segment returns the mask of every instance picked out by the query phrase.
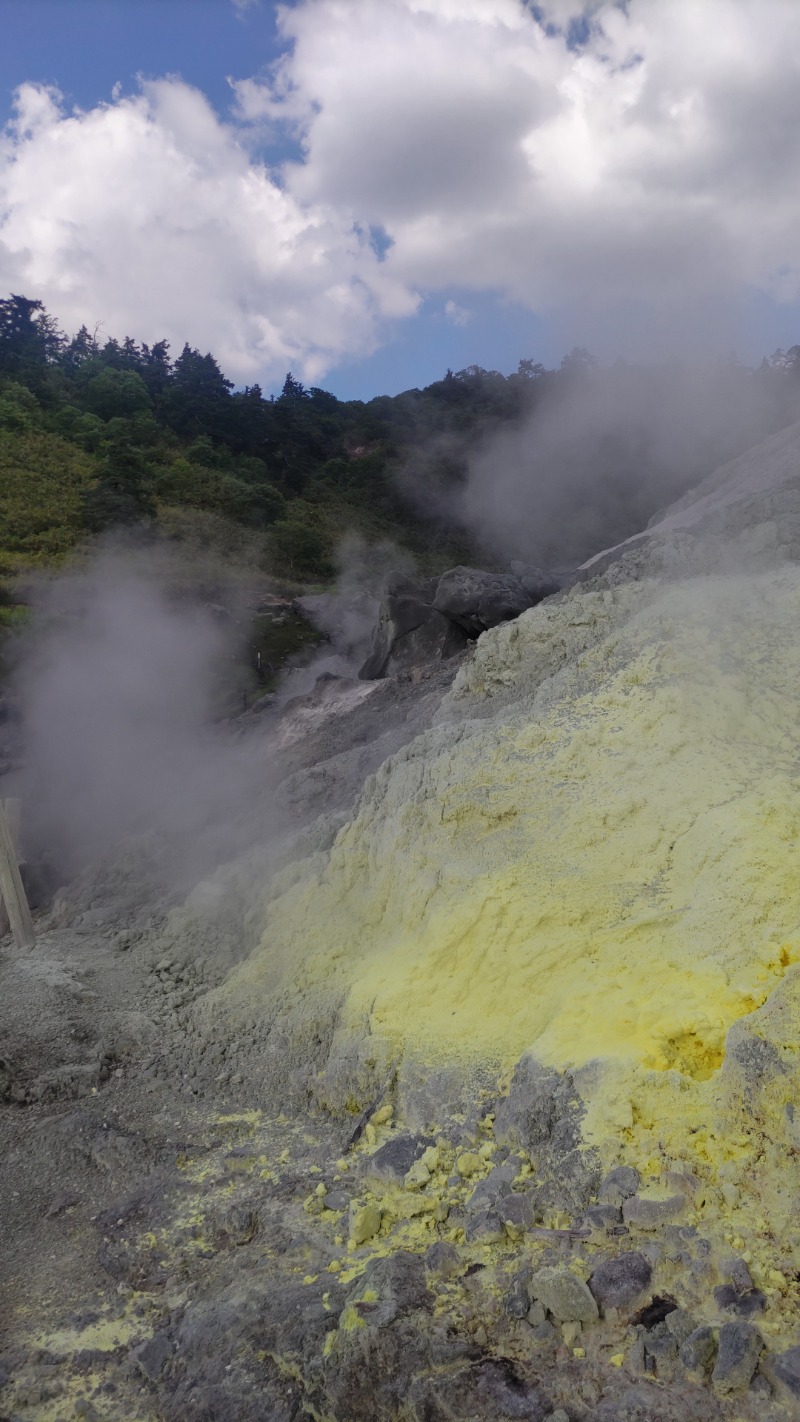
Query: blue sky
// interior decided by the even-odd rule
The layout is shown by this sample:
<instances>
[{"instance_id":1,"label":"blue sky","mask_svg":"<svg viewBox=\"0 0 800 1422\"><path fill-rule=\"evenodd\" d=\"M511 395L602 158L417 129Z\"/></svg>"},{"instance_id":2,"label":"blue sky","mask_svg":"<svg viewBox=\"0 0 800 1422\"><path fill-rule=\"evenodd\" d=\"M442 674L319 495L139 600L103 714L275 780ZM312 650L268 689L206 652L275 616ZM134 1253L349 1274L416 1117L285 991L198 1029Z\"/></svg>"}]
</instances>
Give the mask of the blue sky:
<instances>
[{"instance_id":1,"label":"blue sky","mask_svg":"<svg viewBox=\"0 0 800 1422\"><path fill-rule=\"evenodd\" d=\"M86 108L110 99L116 82L130 90L140 73L152 79L173 72L203 90L219 110L231 103L227 76L245 78L276 57L281 47L276 31L274 5L262 5L238 12L230 0L3 0L0 76L4 120L9 116L13 89L24 80L57 85L70 103Z\"/></svg>"},{"instance_id":2,"label":"blue sky","mask_svg":"<svg viewBox=\"0 0 800 1422\"><path fill-rule=\"evenodd\" d=\"M800 337L797 252L800 106L791 58L800 43L800 8L775 0L716 0L712 8L680 0L667 7L634 0L599 23L580 0L555 0L533 7L506 0L295 0L278 23L278 7L261 0L1 0L0 105L8 123L16 86L25 85L24 123L8 129L0 163L0 286L41 297L69 331L84 319L111 334L211 348L234 379L277 389L287 369L346 398L396 392L473 363L510 372L524 356L553 365L575 344L587 345L603 359L736 354L749 363ZM55 105L41 98L40 86L54 86L64 97ZM369 230L389 234L375 255Z\"/></svg>"},{"instance_id":3,"label":"blue sky","mask_svg":"<svg viewBox=\"0 0 800 1422\"><path fill-rule=\"evenodd\" d=\"M59 88L68 104L87 109L112 100L115 84L127 92L136 88L139 75L149 80L173 73L201 90L220 113L228 112L232 100L229 78L240 79L265 71L286 48L276 30L275 5L263 3L238 10L230 0L3 0L3 44L0 50L0 79L4 123L11 117L14 89L25 80ZM509 372L525 354L541 354L543 325L532 312L483 296L472 302L468 327L451 324L442 314L446 301L458 299L455 287L426 302L413 322L397 321L387 332L387 342L376 353L329 372L322 384L342 398L364 398L427 384L441 377L448 367L459 369L474 363ZM296 152L296 144L279 135L260 151L269 164ZM558 359L563 352L553 347L550 358ZM279 390L279 377L266 385Z\"/></svg>"}]
</instances>

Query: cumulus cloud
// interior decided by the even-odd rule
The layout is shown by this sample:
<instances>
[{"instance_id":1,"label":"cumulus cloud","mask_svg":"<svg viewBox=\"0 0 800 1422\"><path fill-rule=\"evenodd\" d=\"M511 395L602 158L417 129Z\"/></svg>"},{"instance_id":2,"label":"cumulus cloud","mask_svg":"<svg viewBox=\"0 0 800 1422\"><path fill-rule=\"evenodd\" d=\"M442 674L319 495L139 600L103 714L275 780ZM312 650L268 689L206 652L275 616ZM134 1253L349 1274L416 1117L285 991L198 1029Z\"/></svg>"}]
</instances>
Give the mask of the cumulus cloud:
<instances>
[{"instance_id":1,"label":"cumulus cloud","mask_svg":"<svg viewBox=\"0 0 800 1422\"><path fill-rule=\"evenodd\" d=\"M795 241L800 202L799 9L793 0L676 0L667 5L631 0L626 4L576 4L563 0L530 8L515 0L380 0L317 0L282 11L283 30L292 47L275 79L261 88L264 113L283 114L303 131L304 159L287 170L287 188L303 202L333 202L384 228L393 242L385 264L403 283L427 291L451 287L498 291L538 312L560 315L567 336L596 335L601 344L620 328L697 334L750 289L790 302L800 296L800 268ZM247 95L255 110L258 84Z\"/></svg>"},{"instance_id":2,"label":"cumulus cloud","mask_svg":"<svg viewBox=\"0 0 800 1422\"><path fill-rule=\"evenodd\" d=\"M235 129L221 121L201 93L175 78L144 84L140 93L84 112L67 113L57 92L25 83L18 92L16 118L0 148L0 285L42 297L68 328L97 321L111 334L184 341L212 349L226 371L240 381L280 376L290 367L313 382L342 357L374 349L381 317L409 314L415 308L415 296L389 276L351 217L327 203L299 203L243 146Z\"/></svg>"},{"instance_id":3,"label":"cumulus cloud","mask_svg":"<svg viewBox=\"0 0 800 1422\"><path fill-rule=\"evenodd\" d=\"M57 93L23 84L17 117L0 148L0 284L42 296L65 324L100 319L111 332L183 340L212 349L236 380L276 377L290 367L313 382L336 364L375 349L390 318L414 315L422 296L491 292L548 317L569 344L640 355L652 345L736 342L752 294L777 304L800 301L800 264L795 236L800 222L800 9L794 0L626 0L626 4L597 0L300 0L277 11L286 54L270 71L234 83L232 113L223 120L194 88L167 77L88 112L66 112ZM272 171L252 155L276 134L292 136L301 157Z\"/></svg>"}]
</instances>

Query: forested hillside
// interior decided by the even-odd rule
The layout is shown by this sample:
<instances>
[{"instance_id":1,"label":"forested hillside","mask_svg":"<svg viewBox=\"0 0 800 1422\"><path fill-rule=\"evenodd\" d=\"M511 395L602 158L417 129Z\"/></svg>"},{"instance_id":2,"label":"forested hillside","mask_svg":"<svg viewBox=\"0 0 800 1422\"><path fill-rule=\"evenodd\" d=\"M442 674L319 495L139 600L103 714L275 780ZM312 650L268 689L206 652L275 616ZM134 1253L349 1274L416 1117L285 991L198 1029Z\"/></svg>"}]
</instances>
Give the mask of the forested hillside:
<instances>
[{"instance_id":1,"label":"forested hillside","mask_svg":"<svg viewBox=\"0 0 800 1422\"><path fill-rule=\"evenodd\" d=\"M82 534L98 532L112 525L167 520L175 509L216 516L264 533L264 557L275 572L299 579L325 579L331 573L331 553L343 531L353 527L372 537L393 536L423 556L442 546L442 519L421 516L414 502L403 495L396 472L436 437L454 436L456 443L502 420L514 419L529 407L538 370L524 365L512 378L472 368L424 390L362 402L342 402L320 388L307 389L289 373L279 398L264 398L258 385L235 391L214 358L186 345L174 361L165 342L138 345L132 338L99 340L84 327L68 340L40 303L20 295L0 302L0 573L62 556ZM458 478L457 460L450 449L439 456L440 473Z\"/></svg>"},{"instance_id":2,"label":"forested hillside","mask_svg":"<svg viewBox=\"0 0 800 1422\"><path fill-rule=\"evenodd\" d=\"M525 428L541 404L587 380L594 364L588 352L575 349L554 372L527 358L508 376L471 365L423 389L347 403L320 388L307 389L289 373L278 398L265 398L258 384L236 391L213 356L186 345L174 360L166 341L140 345L131 337L101 339L84 327L69 339L38 300L15 294L0 302L0 584L22 569L58 561L82 538L119 524L150 526L180 537L189 529L246 529L265 570L295 581L323 581L331 576L333 552L343 533L352 528L372 540L389 537L438 567L475 553L456 510L470 456L499 432ZM640 476L651 455L629 433L611 442L605 434L589 452L617 504L629 503L633 528L654 509L636 506L639 483L653 493ZM753 371L736 368L743 390L758 381L767 393L765 426L779 426L800 368L800 347L795 346ZM687 482L729 452L723 446L701 452ZM660 376L654 369L647 375L651 401Z\"/></svg>"}]
</instances>

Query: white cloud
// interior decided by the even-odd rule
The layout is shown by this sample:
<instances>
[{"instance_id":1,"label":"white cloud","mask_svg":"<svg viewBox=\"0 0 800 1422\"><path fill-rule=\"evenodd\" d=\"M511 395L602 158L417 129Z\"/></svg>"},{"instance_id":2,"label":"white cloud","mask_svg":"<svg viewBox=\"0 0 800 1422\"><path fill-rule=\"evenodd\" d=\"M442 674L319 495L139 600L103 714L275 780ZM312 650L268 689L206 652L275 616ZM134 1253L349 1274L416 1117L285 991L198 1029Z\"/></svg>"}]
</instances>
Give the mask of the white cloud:
<instances>
[{"instance_id":1,"label":"white cloud","mask_svg":"<svg viewBox=\"0 0 800 1422\"><path fill-rule=\"evenodd\" d=\"M691 329L753 287L787 301L800 297L800 264L796 241L800 211L800 9L795 0L628 0L627 6L554 0L543 6L552 25L545 30L519 0L308 0L282 12L282 27L293 48L272 86L251 84L246 96L252 111L282 112L303 130L305 157L287 172L287 188L302 202L328 202L385 228L394 242L386 265L403 283L429 291L455 286L498 291L539 311L563 313L565 321L613 328L620 318ZM566 24L585 12L590 21L588 41L579 49L568 47Z\"/></svg>"},{"instance_id":2,"label":"white cloud","mask_svg":"<svg viewBox=\"0 0 800 1422\"><path fill-rule=\"evenodd\" d=\"M451 299L446 301L444 308L444 314L447 320L452 324L458 327L466 327L471 320L472 314L469 310Z\"/></svg>"},{"instance_id":3,"label":"white cloud","mask_svg":"<svg viewBox=\"0 0 800 1422\"><path fill-rule=\"evenodd\" d=\"M100 319L111 333L183 340L212 350L237 380L280 376L289 366L308 380L376 347L387 317L411 315L423 295L491 291L561 322L565 347L575 342L611 349L659 330L677 338L711 332L722 347L735 337L723 324L752 291L786 303L800 300L800 63L800 7L795 0L627 0L627 4L545 0L546 28L522 0L302 0L278 10L288 52L269 78L235 83L233 117L224 123L199 93L177 79L164 79L85 113L66 113L54 92L24 84L17 123L0 146L0 285L40 295L67 326ZM251 154L283 125L301 145L302 159L273 174ZM568 24L587 15L589 35L582 44L568 43ZM383 231L391 244L380 261L369 238L370 228Z\"/></svg>"},{"instance_id":4,"label":"white cloud","mask_svg":"<svg viewBox=\"0 0 800 1422\"><path fill-rule=\"evenodd\" d=\"M0 148L0 286L40 296L68 329L100 321L109 334L192 343L214 352L226 372L240 381L280 377L290 367L306 380L318 380L337 360L375 348L381 317L411 313L416 298L392 278L349 218L327 203L299 203L246 153L232 128L222 123L201 94L174 78L143 85L142 93L83 113L65 114L58 94L30 84L19 89L17 121Z\"/></svg>"}]
</instances>

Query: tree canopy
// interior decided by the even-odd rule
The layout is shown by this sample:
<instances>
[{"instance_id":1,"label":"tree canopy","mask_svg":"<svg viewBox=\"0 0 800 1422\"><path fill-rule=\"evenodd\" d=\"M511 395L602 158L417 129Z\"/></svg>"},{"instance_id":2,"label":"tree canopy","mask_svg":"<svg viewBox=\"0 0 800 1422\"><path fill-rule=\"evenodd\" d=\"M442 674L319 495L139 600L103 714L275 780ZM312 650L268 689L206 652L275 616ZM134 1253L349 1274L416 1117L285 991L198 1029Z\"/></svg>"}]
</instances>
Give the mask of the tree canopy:
<instances>
[{"instance_id":1,"label":"tree canopy","mask_svg":"<svg viewBox=\"0 0 800 1422\"><path fill-rule=\"evenodd\" d=\"M101 339L85 325L68 338L38 299L13 293L0 302L0 425L6 469L13 465L15 440L19 449L13 508L18 512L27 486L33 521L39 531L28 551L60 550L84 530L95 531L116 523L153 522L168 507L204 511L264 532L267 556L290 576L328 576L334 544L350 525L410 544L417 552L441 548L448 537L458 542L446 517L448 503L465 479L471 454L500 430L521 427L554 392L581 390L597 366L590 352L576 346L554 371L526 356L509 376L474 365L445 375L427 387L365 401L341 401L323 388L307 388L290 371L277 398L266 398L258 384L236 390L212 354L185 344L175 360L165 339L148 346L130 337ZM769 382L777 408L800 374L800 346L794 345L740 378ZM66 449L69 489L62 528L52 477ZM7 512L4 537L13 541ZM47 518L53 521L52 538L46 532Z\"/></svg>"}]
</instances>

